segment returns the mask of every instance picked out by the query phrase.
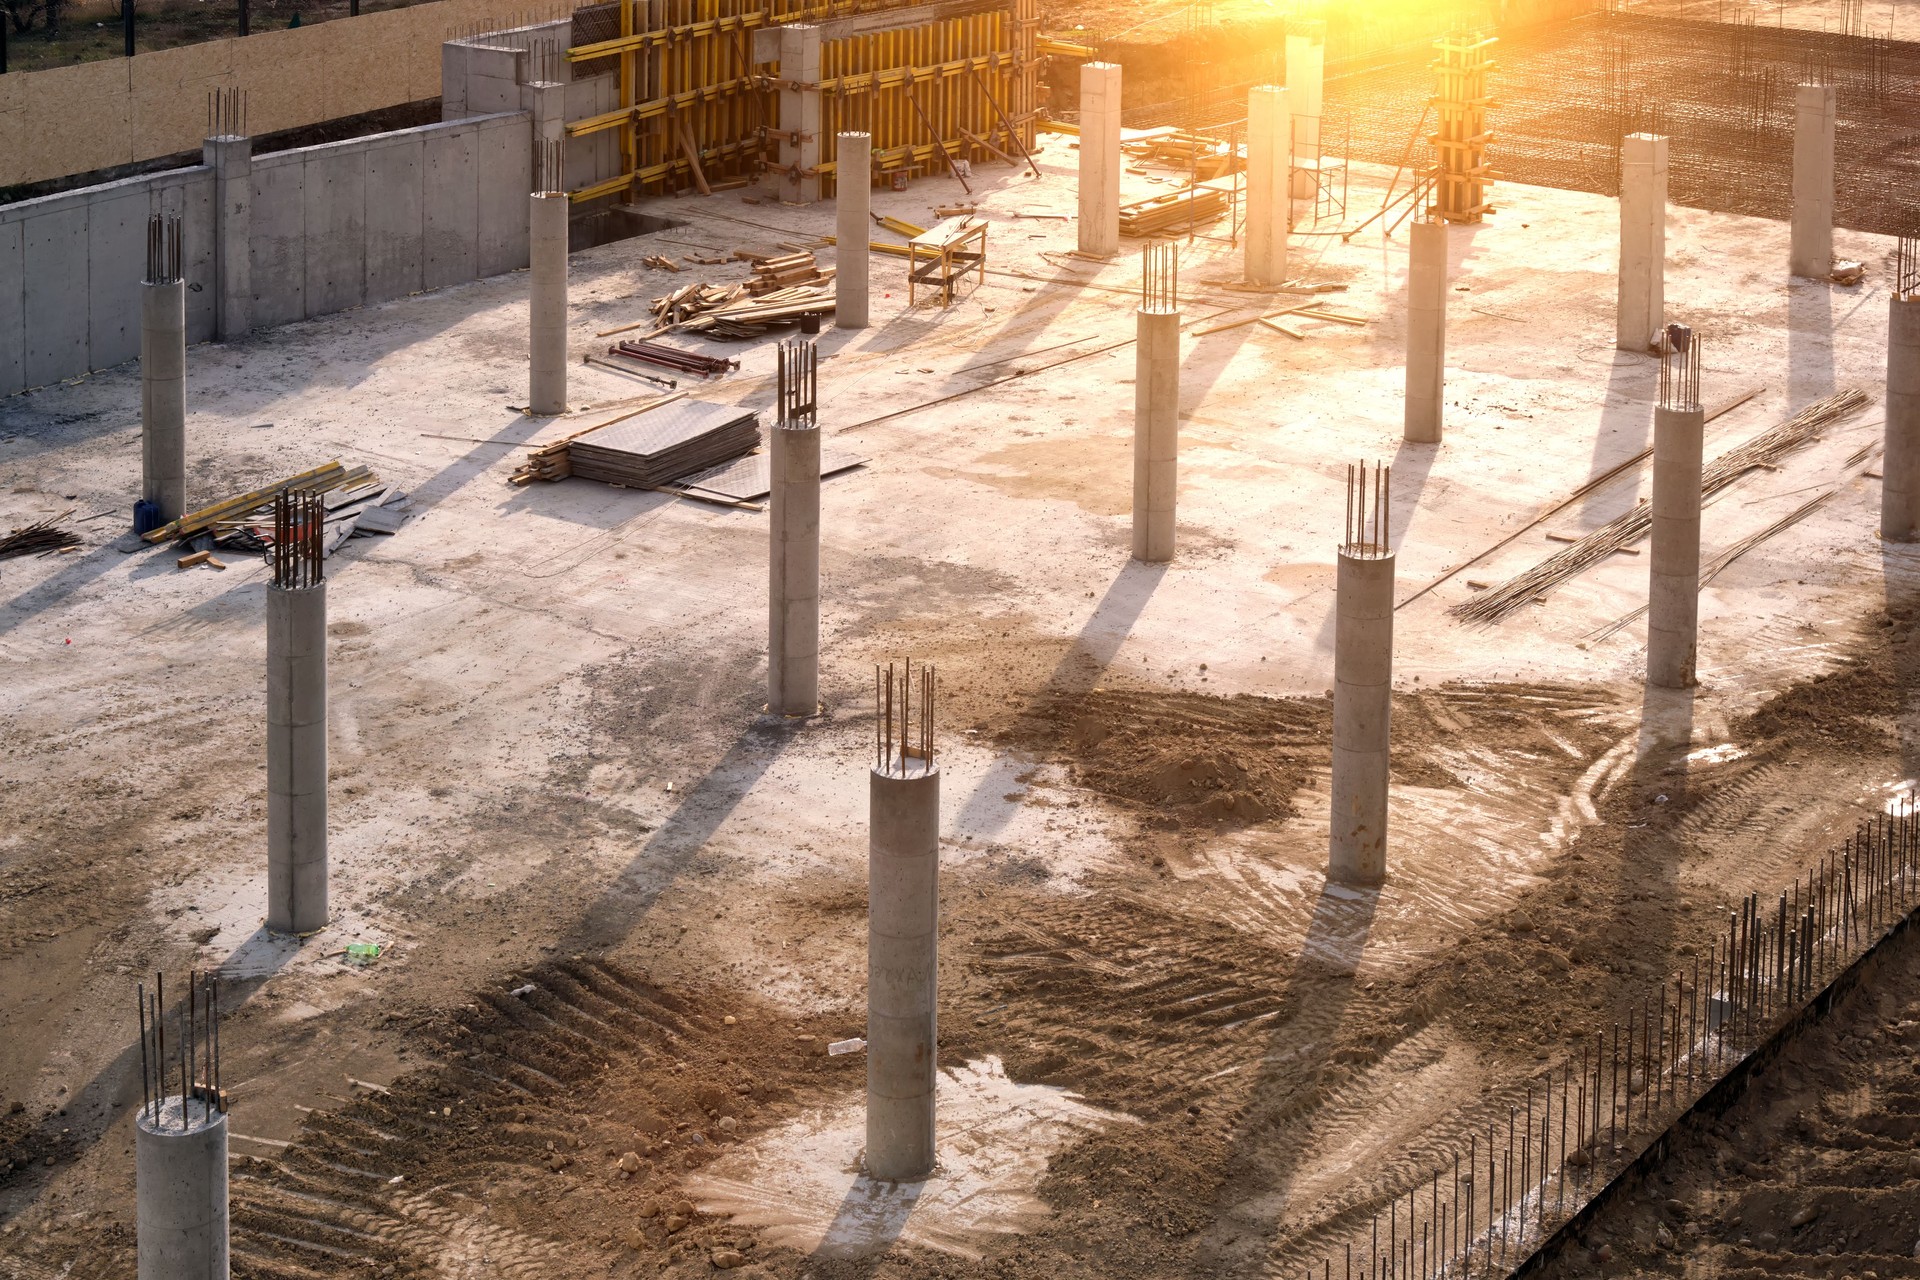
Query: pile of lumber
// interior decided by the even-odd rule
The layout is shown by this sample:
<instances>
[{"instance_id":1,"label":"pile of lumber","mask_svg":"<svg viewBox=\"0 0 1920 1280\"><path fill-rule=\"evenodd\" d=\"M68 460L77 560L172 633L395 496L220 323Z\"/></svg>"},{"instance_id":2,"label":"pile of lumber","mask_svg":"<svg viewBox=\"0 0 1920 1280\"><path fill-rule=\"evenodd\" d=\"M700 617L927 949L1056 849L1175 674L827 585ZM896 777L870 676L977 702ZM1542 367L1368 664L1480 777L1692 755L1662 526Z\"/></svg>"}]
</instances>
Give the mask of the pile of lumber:
<instances>
[{"instance_id":1,"label":"pile of lumber","mask_svg":"<svg viewBox=\"0 0 1920 1280\"><path fill-rule=\"evenodd\" d=\"M1159 163L1196 174L1199 180L1206 181L1238 171L1243 166L1239 149L1211 137L1171 127L1146 131L1122 143L1122 152L1135 159Z\"/></svg>"},{"instance_id":2,"label":"pile of lumber","mask_svg":"<svg viewBox=\"0 0 1920 1280\"><path fill-rule=\"evenodd\" d=\"M683 400L644 416L585 434L569 443L570 472L578 477L631 488L654 488L711 468L752 451L761 443L757 413L737 407Z\"/></svg>"},{"instance_id":3,"label":"pile of lumber","mask_svg":"<svg viewBox=\"0 0 1920 1280\"><path fill-rule=\"evenodd\" d=\"M270 535L271 513L275 500L281 492L331 493L364 490L377 485L377 478L366 466L344 467L339 461L331 461L323 465L184 515L141 536L145 542L193 541L205 535L212 542L238 538L243 544L259 540L263 534L258 516L266 514L266 532Z\"/></svg>"},{"instance_id":4,"label":"pile of lumber","mask_svg":"<svg viewBox=\"0 0 1920 1280\"><path fill-rule=\"evenodd\" d=\"M397 487L373 481L367 484L336 489L323 501L326 509L323 554L328 556L350 537L394 534L405 523L412 498Z\"/></svg>"},{"instance_id":5,"label":"pile of lumber","mask_svg":"<svg viewBox=\"0 0 1920 1280\"><path fill-rule=\"evenodd\" d=\"M1212 221L1226 214L1229 204L1227 191L1206 185L1194 185L1121 206L1119 216L1121 235L1143 238Z\"/></svg>"},{"instance_id":6,"label":"pile of lumber","mask_svg":"<svg viewBox=\"0 0 1920 1280\"><path fill-rule=\"evenodd\" d=\"M722 339L741 339L759 336L770 326L795 322L806 314L824 315L833 311L832 269L822 269L810 251L803 250L774 255L736 249L735 258L752 264L752 274L747 280L727 286L695 281L653 301L652 307L657 333L680 328Z\"/></svg>"}]
</instances>

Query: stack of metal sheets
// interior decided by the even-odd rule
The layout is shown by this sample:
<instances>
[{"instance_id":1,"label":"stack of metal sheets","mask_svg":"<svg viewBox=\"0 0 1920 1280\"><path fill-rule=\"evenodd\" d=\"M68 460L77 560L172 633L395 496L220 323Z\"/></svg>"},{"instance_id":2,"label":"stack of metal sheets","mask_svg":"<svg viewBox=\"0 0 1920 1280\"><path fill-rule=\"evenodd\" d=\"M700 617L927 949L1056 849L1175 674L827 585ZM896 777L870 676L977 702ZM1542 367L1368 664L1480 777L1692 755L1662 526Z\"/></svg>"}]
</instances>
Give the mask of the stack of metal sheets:
<instances>
[{"instance_id":1,"label":"stack of metal sheets","mask_svg":"<svg viewBox=\"0 0 1920 1280\"><path fill-rule=\"evenodd\" d=\"M617 423L570 442L571 473L576 476L634 488L655 488L749 453L761 443L757 413L735 407L685 400L659 408L629 421Z\"/></svg>"}]
</instances>

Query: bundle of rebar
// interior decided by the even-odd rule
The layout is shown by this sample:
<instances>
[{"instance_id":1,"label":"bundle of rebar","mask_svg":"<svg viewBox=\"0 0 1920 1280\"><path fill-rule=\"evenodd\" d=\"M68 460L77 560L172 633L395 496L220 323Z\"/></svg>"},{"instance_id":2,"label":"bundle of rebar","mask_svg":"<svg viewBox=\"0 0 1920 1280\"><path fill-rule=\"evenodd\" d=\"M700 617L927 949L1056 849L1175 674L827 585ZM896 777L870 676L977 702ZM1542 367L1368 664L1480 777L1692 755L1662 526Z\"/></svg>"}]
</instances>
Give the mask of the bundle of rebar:
<instances>
[{"instance_id":1,"label":"bundle of rebar","mask_svg":"<svg viewBox=\"0 0 1920 1280\"><path fill-rule=\"evenodd\" d=\"M1615 552L1643 538L1651 527L1652 509L1645 501L1530 569L1447 610L1450 614L1471 622L1495 624ZM1858 389L1849 389L1819 401L1709 463L1702 475L1703 502L1754 469L1770 467L1813 442L1828 428L1867 405L1870 397Z\"/></svg>"},{"instance_id":2,"label":"bundle of rebar","mask_svg":"<svg viewBox=\"0 0 1920 1280\"><path fill-rule=\"evenodd\" d=\"M53 554L82 544L79 535L70 530L58 528L58 524L72 514L69 510L58 516L23 527L13 529L6 537L0 537L0 559L35 554Z\"/></svg>"},{"instance_id":3,"label":"bundle of rebar","mask_svg":"<svg viewBox=\"0 0 1920 1280\"><path fill-rule=\"evenodd\" d=\"M685 351L644 340L640 341L622 341L609 348L609 353L704 378L716 377L739 368L739 361Z\"/></svg>"}]
</instances>

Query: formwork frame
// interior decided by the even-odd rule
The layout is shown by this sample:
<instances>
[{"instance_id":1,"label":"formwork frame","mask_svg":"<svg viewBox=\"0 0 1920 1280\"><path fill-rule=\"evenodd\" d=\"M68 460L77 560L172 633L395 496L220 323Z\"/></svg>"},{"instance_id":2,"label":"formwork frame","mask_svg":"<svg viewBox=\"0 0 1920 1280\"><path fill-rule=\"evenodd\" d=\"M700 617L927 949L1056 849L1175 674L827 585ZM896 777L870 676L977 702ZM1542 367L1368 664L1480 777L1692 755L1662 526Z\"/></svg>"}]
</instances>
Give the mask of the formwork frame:
<instances>
[{"instance_id":1,"label":"formwork frame","mask_svg":"<svg viewBox=\"0 0 1920 1280\"><path fill-rule=\"evenodd\" d=\"M807 137L805 176L820 179L821 195L831 194L837 133L857 130L871 134L874 177L943 171L951 160L1016 159L1033 146L1039 83L1037 0L950 6L932 21L821 39L819 80L804 84L783 79L777 61L756 60L755 32L798 23L818 24L827 38L836 36L834 20L855 12L883 15L890 5L809 5L788 0L616 0L619 35L575 44L565 55L578 74L616 63L620 106L566 126L570 138L616 131L620 139L620 174L572 193L575 202L709 188L717 181L755 176L766 168L793 171L800 162L775 159L778 142L802 142L780 118L780 91L820 94L819 134Z\"/></svg>"},{"instance_id":2,"label":"formwork frame","mask_svg":"<svg viewBox=\"0 0 1920 1280\"><path fill-rule=\"evenodd\" d=\"M1439 127L1429 138L1436 158L1430 174L1435 198L1430 212L1450 223L1477 223L1494 208L1486 199L1486 190L1497 176L1485 160L1485 147L1492 137L1486 126L1486 110L1493 102L1488 90L1488 72L1493 64L1487 54L1497 39L1474 33L1450 36L1435 42L1435 111Z\"/></svg>"}]
</instances>

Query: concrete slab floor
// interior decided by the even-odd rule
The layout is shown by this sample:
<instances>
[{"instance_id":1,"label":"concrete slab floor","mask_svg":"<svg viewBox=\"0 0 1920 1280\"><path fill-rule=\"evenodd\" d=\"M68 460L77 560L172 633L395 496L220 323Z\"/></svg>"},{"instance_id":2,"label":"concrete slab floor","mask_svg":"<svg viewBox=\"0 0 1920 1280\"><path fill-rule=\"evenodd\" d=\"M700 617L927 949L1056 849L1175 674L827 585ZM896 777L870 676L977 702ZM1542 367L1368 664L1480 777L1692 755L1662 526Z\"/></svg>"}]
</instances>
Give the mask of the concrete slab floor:
<instances>
[{"instance_id":1,"label":"concrete slab floor","mask_svg":"<svg viewBox=\"0 0 1920 1280\"><path fill-rule=\"evenodd\" d=\"M872 663L904 654L941 664L951 979L969 1016L1019 950L994 940L1010 921L1061 938L1121 904L1239 939L1189 954L1179 928L1117 967L1226 963L1235 982L1294 955L1348 992L1411 977L1557 871L1608 795L1663 738L1720 748L1734 716L1833 661L1884 590L1871 463L1846 461L1877 438L1877 407L1707 507L1706 558L1827 487L1832 501L1736 561L1702 594L1699 696L1642 698L1643 624L1589 638L1645 600L1645 556L1615 556L1496 629L1462 628L1444 610L1644 498L1645 466L1501 546L1547 507L1650 444L1654 361L1613 350L1615 202L1584 194L1503 186L1495 220L1454 231L1445 444L1400 444L1406 237L1301 227L1291 269L1371 324L1303 323L1304 342L1256 325L1192 332L1299 300L1237 291L1238 254L1210 237L1184 243L1180 552L1152 569L1127 561L1136 243L1106 266L1071 257L1072 223L1014 215L1073 212L1072 151L1054 140L1037 180L983 171L974 191L992 222L988 279L951 309L905 307L904 262L876 256L873 328L821 335L822 427L873 461L824 485L822 718L796 726L757 719L765 685L765 516L576 481L509 487L523 447L601 420L589 407L555 423L524 417L526 276L517 274L189 350L189 506L339 457L414 492L415 517L392 539L354 541L330 563L334 928L298 950L264 940L263 566L237 557L226 573L176 571L171 553L113 547L138 482L137 369L131 365L0 402L0 523L105 510L74 555L0 565L5 791L0 798L0 953L24 980L0 992L0 1092L34 1110L74 1107L60 1166L0 1185L0 1217L124 1210L132 976L159 966L223 965L242 1011L229 1048L238 1130L277 1151L307 1112L429 1060L402 1012L449 1008L547 958L594 950L648 966L656 981L725 985L772 1008L861 1030L865 760L870 752ZM1100 801L1070 764L997 736L1051 693L1106 688L1219 698L1320 694L1331 685L1332 569L1348 462L1392 463L1399 566L1396 685L1461 724L1494 681L1539 709L1526 750L1468 732L1431 744L1452 785L1396 781L1387 888L1353 896L1325 887L1325 768L1308 770L1291 816L1214 834L1158 835L1149 814ZM1787 280L1784 225L1676 208L1669 230L1668 310L1705 335L1707 402L1759 392L1708 426L1708 459L1838 388L1881 389L1887 241L1840 231L1836 251L1870 264L1861 288ZM1338 1109L1275 1172L1220 1194L1195 1248L1221 1259L1364 1207L1357 1172L1411 1159L1449 1131L1435 1119L1509 1085L1534 1063L1532 1043L1472 1043L1429 1027L1408 1030L1343 1086ZM572 258L574 358L691 275L642 269L640 257L830 235L832 205L789 209L722 198L661 202L684 225ZM1316 1078L1331 1037L1371 1006L1358 994L1322 1005L1295 993L1210 1029L1164 1069L1241 1101ZM1669 885L1710 905L1790 878L1892 776L1836 772L1781 782L1808 791L1791 840L1708 849ZM767 406L772 338L720 347L744 366L697 397ZM1036 1025L1020 1008L943 1023L976 1059ZM874 196L876 210L920 222L964 193L944 179ZM572 398L608 413L650 387L576 362ZM941 1223L911 1238L991 1254L999 1220L976 1235ZM1390 171L1355 166L1355 218L1377 205ZM1144 1100L1090 1087L1077 1126ZM378 964L349 970L334 953L356 937L390 945ZM1098 929L1058 960L1100 952ZM1125 199L1164 188L1129 173Z\"/></svg>"}]
</instances>

